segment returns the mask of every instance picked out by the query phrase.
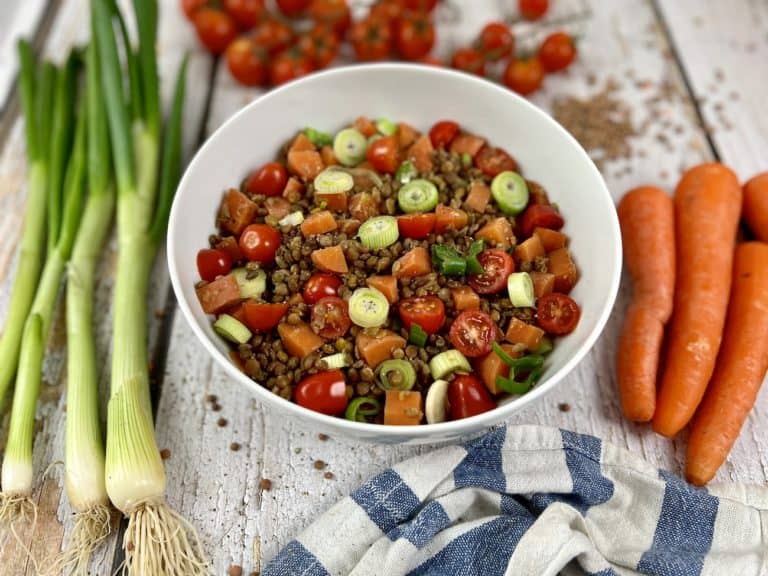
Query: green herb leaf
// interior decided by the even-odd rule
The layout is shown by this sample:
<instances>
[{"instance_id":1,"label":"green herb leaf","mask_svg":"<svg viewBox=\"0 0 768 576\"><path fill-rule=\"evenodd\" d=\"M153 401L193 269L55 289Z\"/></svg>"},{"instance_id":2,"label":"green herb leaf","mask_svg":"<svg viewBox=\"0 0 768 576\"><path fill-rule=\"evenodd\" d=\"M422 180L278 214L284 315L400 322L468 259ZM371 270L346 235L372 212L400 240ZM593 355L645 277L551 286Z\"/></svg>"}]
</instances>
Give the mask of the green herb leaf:
<instances>
[{"instance_id":1,"label":"green herb leaf","mask_svg":"<svg viewBox=\"0 0 768 576\"><path fill-rule=\"evenodd\" d=\"M420 347L424 347L427 343L428 335L422 328L419 324L413 323L411 326L409 333L409 342L415 345Z\"/></svg>"}]
</instances>

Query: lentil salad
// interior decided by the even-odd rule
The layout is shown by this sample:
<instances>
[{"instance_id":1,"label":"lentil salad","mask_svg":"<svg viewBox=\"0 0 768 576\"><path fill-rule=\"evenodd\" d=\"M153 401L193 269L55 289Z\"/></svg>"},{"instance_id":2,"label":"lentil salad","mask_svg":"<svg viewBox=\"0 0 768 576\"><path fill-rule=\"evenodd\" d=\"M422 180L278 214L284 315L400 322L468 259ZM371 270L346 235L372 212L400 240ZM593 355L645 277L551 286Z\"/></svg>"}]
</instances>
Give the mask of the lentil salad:
<instances>
[{"instance_id":1,"label":"lentil salad","mask_svg":"<svg viewBox=\"0 0 768 576\"><path fill-rule=\"evenodd\" d=\"M249 174L238 187L225 192L216 221L217 231L196 257L201 280L195 287L203 310L215 317L213 328L231 345L231 356L248 376L282 397L313 410L358 421L398 425L430 423L463 418L493 409L502 396L525 393L536 384L555 339L576 329L581 309L568 295L579 278L559 211L539 184L523 178L513 157L451 121L440 121L423 135L407 124L359 118L333 136L310 127L280 149L276 159Z\"/></svg>"}]
</instances>

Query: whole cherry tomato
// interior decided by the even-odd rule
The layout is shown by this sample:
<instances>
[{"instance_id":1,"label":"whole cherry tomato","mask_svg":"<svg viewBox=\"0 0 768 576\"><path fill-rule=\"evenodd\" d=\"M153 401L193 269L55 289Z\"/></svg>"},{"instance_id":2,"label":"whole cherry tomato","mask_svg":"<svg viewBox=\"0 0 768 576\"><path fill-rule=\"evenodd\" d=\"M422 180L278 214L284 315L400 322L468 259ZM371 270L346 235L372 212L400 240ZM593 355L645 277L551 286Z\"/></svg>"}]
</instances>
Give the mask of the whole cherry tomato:
<instances>
[{"instance_id":1,"label":"whole cherry tomato","mask_svg":"<svg viewBox=\"0 0 768 576\"><path fill-rule=\"evenodd\" d=\"M558 230L562 228L564 224L564 220L557 210L550 205L538 204L534 204L529 206L518 220L519 231L524 238L530 237L533 233L536 227Z\"/></svg>"},{"instance_id":2,"label":"whole cherry tomato","mask_svg":"<svg viewBox=\"0 0 768 576\"><path fill-rule=\"evenodd\" d=\"M430 233L434 230L436 222L436 214L432 212L428 213L403 215L397 217L399 233L406 238L416 239L420 240L428 237Z\"/></svg>"},{"instance_id":3,"label":"whole cherry tomato","mask_svg":"<svg viewBox=\"0 0 768 576\"><path fill-rule=\"evenodd\" d=\"M288 311L289 303L267 303L252 301L246 301L243 306L243 310L245 317L245 324L252 330L257 331L268 331L275 328Z\"/></svg>"},{"instance_id":4,"label":"whole cherry tomato","mask_svg":"<svg viewBox=\"0 0 768 576\"><path fill-rule=\"evenodd\" d=\"M405 8L403 0L380 0L373 5L372 5L369 11L369 17L380 18L393 23L402 15Z\"/></svg>"},{"instance_id":5,"label":"whole cherry tomato","mask_svg":"<svg viewBox=\"0 0 768 576\"><path fill-rule=\"evenodd\" d=\"M369 17L354 24L350 33L350 39L358 59L362 61L374 61L386 59L390 55L392 44L390 24L385 20L378 18Z\"/></svg>"},{"instance_id":6,"label":"whole cherry tomato","mask_svg":"<svg viewBox=\"0 0 768 576\"><path fill-rule=\"evenodd\" d=\"M344 36L351 23L351 14L350 9L346 0L312 0L309 9L309 15L315 22L324 24L333 30L339 38Z\"/></svg>"},{"instance_id":7,"label":"whole cherry tomato","mask_svg":"<svg viewBox=\"0 0 768 576\"><path fill-rule=\"evenodd\" d=\"M193 20L195 14L197 10L201 8L207 4L208 0L181 0L181 6L183 11L188 20Z\"/></svg>"},{"instance_id":8,"label":"whole cherry tomato","mask_svg":"<svg viewBox=\"0 0 768 576\"><path fill-rule=\"evenodd\" d=\"M243 254L248 260L258 262L264 264L271 264L275 259L276 253L281 243L281 237L279 232L274 228L265 224L251 224L245 228L239 239L239 246Z\"/></svg>"},{"instance_id":9,"label":"whole cherry tomato","mask_svg":"<svg viewBox=\"0 0 768 576\"><path fill-rule=\"evenodd\" d=\"M481 357L489 353L492 349L492 345L498 337L498 328L489 315L479 310L465 310L453 321L449 333L449 338L454 347L465 356L469 358Z\"/></svg>"},{"instance_id":10,"label":"whole cherry tomato","mask_svg":"<svg viewBox=\"0 0 768 576\"><path fill-rule=\"evenodd\" d=\"M203 249L198 252L197 257L197 265L200 276L202 280L209 282L213 281L219 276L228 274L232 267L232 259L229 253L220 249Z\"/></svg>"},{"instance_id":11,"label":"whole cherry tomato","mask_svg":"<svg viewBox=\"0 0 768 576\"><path fill-rule=\"evenodd\" d=\"M336 296L328 296L322 298L315 303L312 308L310 325L313 331L324 338L331 339L335 339L344 335L349 329L351 325L351 321L348 312L348 303L344 300Z\"/></svg>"},{"instance_id":12,"label":"whole cherry tomato","mask_svg":"<svg viewBox=\"0 0 768 576\"><path fill-rule=\"evenodd\" d=\"M303 290L303 298L306 303L310 304L314 304L324 297L337 296L338 290L343 284L342 280L332 274L322 273L316 273L311 276L306 283Z\"/></svg>"},{"instance_id":13,"label":"whole cherry tomato","mask_svg":"<svg viewBox=\"0 0 768 576\"><path fill-rule=\"evenodd\" d=\"M288 47L294 39L294 32L292 28L286 24L277 20L271 19L267 19L261 23L252 31L251 36L255 43L265 48L269 53L274 55Z\"/></svg>"},{"instance_id":14,"label":"whole cherry tomato","mask_svg":"<svg viewBox=\"0 0 768 576\"><path fill-rule=\"evenodd\" d=\"M250 174L245 183L245 187L246 191L253 195L263 195L267 197L274 197L281 196L286 185L288 178L286 169L282 164L275 162L269 162Z\"/></svg>"},{"instance_id":15,"label":"whole cherry tomato","mask_svg":"<svg viewBox=\"0 0 768 576\"><path fill-rule=\"evenodd\" d=\"M209 52L213 54L220 54L224 52L229 44L237 37L237 27L233 18L228 14L221 10L209 8L201 8L195 12L193 20L197 35L199 39Z\"/></svg>"},{"instance_id":16,"label":"whole cherry tomato","mask_svg":"<svg viewBox=\"0 0 768 576\"><path fill-rule=\"evenodd\" d=\"M456 420L466 418L489 411L496 408L496 404L490 395L484 384L477 378L471 375L459 375L450 383L447 393L448 412L451 420Z\"/></svg>"},{"instance_id":17,"label":"whole cherry tomato","mask_svg":"<svg viewBox=\"0 0 768 576\"><path fill-rule=\"evenodd\" d=\"M453 140L458 135L460 128L456 122L444 120L433 125L429 132L429 136L433 147L437 148L442 147L447 148Z\"/></svg>"},{"instance_id":18,"label":"whole cherry tomato","mask_svg":"<svg viewBox=\"0 0 768 576\"><path fill-rule=\"evenodd\" d=\"M543 83L545 71L542 65L536 57L525 60L512 59L504 72L503 80L505 85L514 91L522 95L527 95L532 93L539 89Z\"/></svg>"},{"instance_id":19,"label":"whole cherry tomato","mask_svg":"<svg viewBox=\"0 0 768 576\"><path fill-rule=\"evenodd\" d=\"M552 293L538 298L537 307L537 317L539 326L548 333L556 335L563 335L571 333L576 327L580 318L580 309L577 303L567 295L556 293Z\"/></svg>"},{"instance_id":20,"label":"whole cherry tomato","mask_svg":"<svg viewBox=\"0 0 768 576\"><path fill-rule=\"evenodd\" d=\"M482 53L473 48L460 48L454 52L451 63L452 67L462 71L480 76L485 76L485 59Z\"/></svg>"},{"instance_id":21,"label":"whole cherry tomato","mask_svg":"<svg viewBox=\"0 0 768 576\"><path fill-rule=\"evenodd\" d=\"M425 296L423 297L411 297L403 299L399 305L399 313L405 329L409 331L413 324L418 324L426 334L435 334L440 330L444 322L446 316L444 302L436 296Z\"/></svg>"},{"instance_id":22,"label":"whole cherry tomato","mask_svg":"<svg viewBox=\"0 0 768 576\"><path fill-rule=\"evenodd\" d=\"M507 284L507 278L515 269L513 258L505 251L498 249L489 249L481 252L477 258L484 271L482 274L474 274L469 276L468 282L473 289L480 294L494 294L503 290Z\"/></svg>"},{"instance_id":23,"label":"whole cherry tomato","mask_svg":"<svg viewBox=\"0 0 768 576\"><path fill-rule=\"evenodd\" d=\"M557 32L547 37L539 48L538 57L542 65L547 72L555 72L563 70L569 66L574 60L576 56L576 48L572 38L567 34L563 32Z\"/></svg>"},{"instance_id":24,"label":"whole cherry tomato","mask_svg":"<svg viewBox=\"0 0 768 576\"><path fill-rule=\"evenodd\" d=\"M398 141L395 135L380 138L371 143L367 149L366 158L377 171L383 173L393 174L397 171L399 164L399 148Z\"/></svg>"},{"instance_id":25,"label":"whole cherry tomato","mask_svg":"<svg viewBox=\"0 0 768 576\"><path fill-rule=\"evenodd\" d=\"M510 55L514 49L514 38L509 28L506 24L499 22L488 23L482 30L477 41L478 47L488 61L495 62Z\"/></svg>"},{"instance_id":26,"label":"whole cherry tomato","mask_svg":"<svg viewBox=\"0 0 768 576\"><path fill-rule=\"evenodd\" d=\"M300 15L305 12L311 3L311 0L276 0L277 6L283 14L289 17L295 17Z\"/></svg>"},{"instance_id":27,"label":"whole cherry tomato","mask_svg":"<svg viewBox=\"0 0 768 576\"><path fill-rule=\"evenodd\" d=\"M439 0L404 0L404 4L407 9L412 11L419 12L431 12L436 6Z\"/></svg>"},{"instance_id":28,"label":"whole cherry tomato","mask_svg":"<svg viewBox=\"0 0 768 576\"><path fill-rule=\"evenodd\" d=\"M441 60L435 56L431 55L428 55L423 58L417 60L418 63L430 66L443 67L445 63Z\"/></svg>"},{"instance_id":29,"label":"whole cherry tomato","mask_svg":"<svg viewBox=\"0 0 768 576\"><path fill-rule=\"evenodd\" d=\"M395 36L395 45L400 56L408 60L418 60L428 54L434 45L435 41L435 29L428 15L421 13L405 13L397 22Z\"/></svg>"},{"instance_id":30,"label":"whole cherry tomato","mask_svg":"<svg viewBox=\"0 0 768 576\"><path fill-rule=\"evenodd\" d=\"M224 0L224 8L235 20L240 27L247 30L256 26L264 13L264 0Z\"/></svg>"},{"instance_id":31,"label":"whole cherry tomato","mask_svg":"<svg viewBox=\"0 0 768 576\"><path fill-rule=\"evenodd\" d=\"M329 415L338 415L344 412L347 406L346 384L343 373L339 370L320 372L304 379L297 385L294 391L294 399L297 404L314 411Z\"/></svg>"},{"instance_id":32,"label":"whole cherry tomato","mask_svg":"<svg viewBox=\"0 0 768 576\"><path fill-rule=\"evenodd\" d=\"M518 0L519 11L523 17L529 20L536 20L542 17L548 10L549 4L549 0Z\"/></svg>"},{"instance_id":33,"label":"whole cherry tomato","mask_svg":"<svg viewBox=\"0 0 768 576\"><path fill-rule=\"evenodd\" d=\"M227 65L233 77L241 84L248 86L259 86L265 83L267 75L267 65L268 55L265 49L255 43L250 38L242 37L232 42L227 48L225 53Z\"/></svg>"},{"instance_id":34,"label":"whole cherry tomato","mask_svg":"<svg viewBox=\"0 0 768 576\"><path fill-rule=\"evenodd\" d=\"M270 66L270 81L273 86L277 86L309 74L315 70L315 68L311 61L296 48L281 53L275 57Z\"/></svg>"},{"instance_id":35,"label":"whole cherry tomato","mask_svg":"<svg viewBox=\"0 0 768 576\"><path fill-rule=\"evenodd\" d=\"M506 151L501 148L496 148L485 145L475 157L475 165L483 171L488 176L492 178L504 171L517 171L517 163Z\"/></svg>"},{"instance_id":36,"label":"whole cherry tomato","mask_svg":"<svg viewBox=\"0 0 768 576\"><path fill-rule=\"evenodd\" d=\"M339 49L339 41L335 34L323 24L316 24L310 31L300 37L297 45L300 51L306 55L314 64L317 68L321 69L327 67L337 56Z\"/></svg>"}]
</instances>

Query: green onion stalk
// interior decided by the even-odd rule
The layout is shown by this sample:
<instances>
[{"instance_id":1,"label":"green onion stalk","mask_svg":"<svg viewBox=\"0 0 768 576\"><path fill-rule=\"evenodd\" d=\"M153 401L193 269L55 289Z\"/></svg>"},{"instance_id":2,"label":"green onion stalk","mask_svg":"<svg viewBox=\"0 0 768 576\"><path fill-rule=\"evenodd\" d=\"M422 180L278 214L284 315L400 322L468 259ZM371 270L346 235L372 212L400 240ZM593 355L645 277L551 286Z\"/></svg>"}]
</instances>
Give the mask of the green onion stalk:
<instances>
[{"instance_id":1,"label":"green onion stalk","mask_svg":"<svg viewBox=\"0 0 768 576\"><path fill-rule=\"evenodd\" d=\"M21 339L21 349L9 427L9 434L2 466L2 492L0 496L0 521L12 525L17 521L36 517L36 506L31 498L33 483L33 466L32 459L35 410L41 384L43 356L60 286L79 225L84 195L87 111L81 106L76 121L71 110L75 99L78 56L72 54L68 61L57 73L54 111L55 125L63 131L59 135L63 136L72 130L72 124L76 123L74 143L70 154L68 143L55 142L51 145L50 156L60 155L64 160L51 163L66 170L62 179L49 178L49 182L59 183L59 190L48 190L49 220L55 217L58 221L48 229L56 233L55 241L49 242L50 246Z\"/></svg>"},{"instance_id":2,"label":"green onion stalk","mask_svg":"<svg viewBox=\"0 0 768 576\"><path fill-rule=\"evenodd\" d=\"M118 255L113 310L112 371L107 423L106 460L106 486L110 501L130 519L122 544L126 553L125 570L130 574L207 574L206 562L195 530L185 519L169 507L165 498L166 480L162 460L155 440L149 389L146 298L152 262L164 235L173 194L179 177L181 161L181 131L186 64L182 64L177 79L171 112L163 135L161 128L159 86L156 63L157 0L133 0L139 40L137 50L127 43L120 49L114 25L119 13L111 0L91 0L92 17L117 185L117 221ZM119 53L127 54L129 88L126 92Z\"/></svg>"},{"instance_id":3,"label":"green onion stalk","mask_svg":"<svg viewBox=\"0 0 768 576\"><path fill-rule=\"evenodd\" d=\"M20 61L20 88L22 109L25 120L27 159L29 167L28 198L16 275L4 329L0 342L0 406L3 405L17 368L23 329L30 310L42 267L45 251L45 228L47 205L48 159L46 143L50 141L50 119L52 86L56 70L49 64L38 67L30 45L22 40L18 46Z\"/></svg>"}]
</instances>

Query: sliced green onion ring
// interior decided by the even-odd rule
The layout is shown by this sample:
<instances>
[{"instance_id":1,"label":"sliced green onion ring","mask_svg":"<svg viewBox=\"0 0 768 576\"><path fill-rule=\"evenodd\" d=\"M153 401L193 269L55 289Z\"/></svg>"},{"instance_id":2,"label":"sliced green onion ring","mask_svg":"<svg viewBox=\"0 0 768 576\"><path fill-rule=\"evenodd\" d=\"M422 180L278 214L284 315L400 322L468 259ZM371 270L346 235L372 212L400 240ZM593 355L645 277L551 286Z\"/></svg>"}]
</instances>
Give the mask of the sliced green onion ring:
<instances>
[{"instance_id":1,"label":"sliced green onion ring","mask_svg":"<svg viewBox=\"0 0 768 576\"><path fill-rule=\"evenodd\" d=\"M315 192L326 194L344 193L354 188L354 179L348 172L337 169L327 168L318 174L313 181Z\"/></svg>"},{"instance_id":2,"label":"sliced green onion ring","mask_svg":"<svg viewBox=\"0 0 768 576\"><path fill-rule=\"evenodd\" d=\"M252 335L250 331L245 325L235 318L227 314L221 314L216 320L213 325L213 329L222 337L232 342L239 344L243 344L249 341Z\"/></svg>"},{"instance_id":3,"label":"sliced green onion ring","mask_svg":"<svg viewBox=\"0 0 768 576\"><path fill-rule=\"evenodd\" d=\"M439 198L437 187L433 183L428 180L422 179L417 179L409 182L400 188L398 192L398 204L405 213L424 212L431 211L437 205Z\"/></svg>"},{"instance_id":4,"label":"sliced green onion ring","mask_svg":"<svg viewBox=\"0 0 768 576\"><path fill-rule=\"evenodd\" d=\"M412 161L406 160L399 166L395 174L395 179L402 184L407 184L414 178L419 174L415 167Z\"/></svg>"},{"instance_id":5,"label":"sliced green onion ring","mask_svg":"<svg viewBox=\"0 0 768 576\"><path fill-rule=\"evenodd\" d=\"M349 355L343 352L338 353L334 354L321 358L321 360L324 364L327 370L331 370L349 367L351 363Z\"/></svg>"},{"instance_id":6,"label":"sliced green onion ring","mask_svg":"<svg viewBox=\"0 0 768 576\"><path fill-rule=\"evenodd\" d=\"M376 128L379 133L385 136L389 136L395 134L397 130L397 125L389 119L385 118L381 118L376 121Z\"/></svg>"},{"instance_id":7,"label":"sliced green onion ring","mask_svg":"<svg viewBox=\"0 0 768 576\"><path fill-rule=\"evenodd\" d=\"M527 185L524 179L518 173L511 171L504 171L497 175L493 180L491 186L491 191L492 195L502 212L508 215L517 215L525 209L529 200L529 193Z\"/></svg>"},{"instance_id":8,"label":"sliced green onion ring","mask_svg":"<svg viewBox=\"0 0 768 576\"><path fill-rule=\"evenodd\" d=\"M535 352L538 355L544 355L548 354L552 351L554 346L552 339L546 336L543 336L540 341L538 346Z\"/></svg>"},{"instance_id":9,"label":"sliced green onion ring","mask_svg":"<svg viewBox=\"0 0 768 576\"><path fill-rule=\"evenodd\" d=\"M484 242L482 239L475 241L471 244L466 257L467 269L467 273L472 274L484 274L484 269L477 257L484 249Z\"/></svg>"},{"instance_id":10,"label":"sliced green onion ring","mask_svg":"<svg viewBox=\"0 0 768 576\"><path fill-rule=\"evenodd\" d=\"M347 407L345 414L346 419L358 422L368 422L367 418L377 416L381 410L381 404L376 398L369 396L354 398Z\"/></svg>"},{"instance_id":11,"label":"sliced green onion ring","mask_svg":"<svg viewBox=\"0 0 768 576\"><path fill-rule=\"evenodd\" d=\"M419 324L413 323L410 328L409 333L409 342L415 345L420 347L424 347L427 343L428 335L422 328Z\"/></svg>"},{"instance_id":12,"label":"sliced green onion ring","mask_svg":"<svg viewBox=\"0 0 768 576\"><path fill-rule=\"evenodd\" d=\"M399 390L403 391L410 390L416 382L416 373L414 367L409 361L401 359L393 359L382 362L375 371L380 388L386 391L391 390Z\"/></svg>"},{"instance_id":13,"label":"sliced green onion ring","mask_svg":"<svg viewBox=\"0 0 768 576\"><path fill-rule=\"evenodd\" d=\"M321 147L327 145L333 144L333 137L329 133L323 132L311 127L307 127L304 131L305 136L317 147Z\"/></svg>"},{"instance_id":14,"label":"sliced green onion ring","mask_svg":"<svg viewBox=\"0 0 768 576\"><path fill-rule=\"evenodd\" d=\"M389 310L389 303L384 295L379 291L373 288L357 288L353 293L349 300L349 315L352 322L361 327L366 328L373 328L378 327L384 324L388 316Z\"/></svg>"},{"instance_id":15,"label":"sliced green onion ring","mask_svg":"<svg viewBox=\"0 0 768 576\"><path fill-rule=\"evenodd\" d=\"M352 128L348 128L341 131L335 136L333 146L335 155L341 164L348 166L354 166L360 163L365 159L368 143L364 135L357 130Z\"/></svg>"},{"instance_id":16,"label":"sliced green onion ring","mask_svg":"<svg viewBox=\"0 0 768 576\"><path fill-rule=\"evenodd\" d=\"M432 376L436 379L441 379L454 372L463 372L468 373L472 371L469 361L459 351L454 349L450 349L436 355L430 360L429 365Z\"/></svg>"},{"instance_id":17,"label":"sliced green onion ring","mask_svg":"<svg viewBox=\"0 0 768 576\"><path fill-rule=\"evenodd\" d=\"M378 216L369 219L361 225L358 234L361 242L366 248L373 249L380 249L385 248L397 242L399 235L399 231L396 217L390 216Z\"/></svg>"},{"instance_id":18,"label":"sliced green onion ring","mask_svg":"<svg viewBox=\"0 0 768 576\"><path fill-rule=\"evenodd\" d=\"M509 298L513 306L518 307L533 307L535 304L535 297L533 283L530 275L526 272L514 272L509 275L507 283Z\"/></svg>"}]
</instances>

